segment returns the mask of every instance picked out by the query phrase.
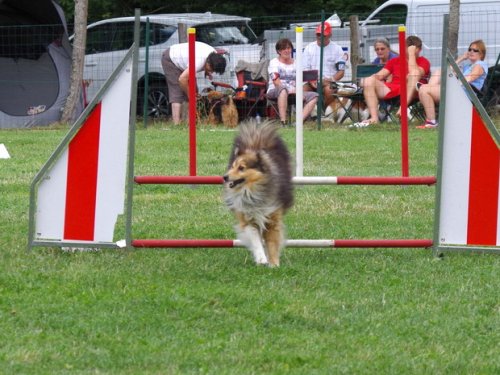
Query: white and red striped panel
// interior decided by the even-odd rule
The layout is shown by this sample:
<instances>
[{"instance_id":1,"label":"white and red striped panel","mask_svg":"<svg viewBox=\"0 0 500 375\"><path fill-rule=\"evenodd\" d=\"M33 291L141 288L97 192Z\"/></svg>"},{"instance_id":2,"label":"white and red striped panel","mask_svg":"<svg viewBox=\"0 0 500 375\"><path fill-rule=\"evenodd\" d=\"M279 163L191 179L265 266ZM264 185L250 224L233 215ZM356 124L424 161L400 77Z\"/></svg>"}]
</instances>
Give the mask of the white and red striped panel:
<instances>
[{"instance_id":1,"label":"white and red striped panel","mask_svg":"<svg viewBox=\"0 0 500 375\"><path fill-rule=\"evenodd\" d=\"M71 241L109 242L113 241L114 228L118 215L123 213L124 208L127 161L127 152L131 94L132 62L129 61L104 93L101 100L87 117L80 129L48 173L38 189L36 219L36 239Z\"/></svg>"},{"instance_id":2,"label":"white and red striped panel","mask_svg":"<svg viewBox=\"0 0 500 375\"><path fill-rule=\"evenodd\" d=\"M447 73L447 84L443 146L442 174L441 179L441 197L439 225L439 244L444 245L485 246L500 246L500 200L499 196L500 176L500 150L484 121L455 76Z\"/></svg>"}]
</instances>

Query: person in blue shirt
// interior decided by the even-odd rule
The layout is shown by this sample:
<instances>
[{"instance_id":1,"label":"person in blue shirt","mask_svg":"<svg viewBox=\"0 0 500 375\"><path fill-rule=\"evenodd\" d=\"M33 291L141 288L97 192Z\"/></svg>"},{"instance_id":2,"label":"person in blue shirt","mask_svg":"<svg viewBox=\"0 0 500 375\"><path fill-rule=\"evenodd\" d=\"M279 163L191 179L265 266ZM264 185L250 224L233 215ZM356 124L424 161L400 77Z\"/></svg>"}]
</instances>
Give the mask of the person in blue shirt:
<instances>
[{"instance_id":1,"label":"person in blue shirt","mask_svg":"<svg viewBox=\"0 0 500 375\"><path fill-rule=\"evenodd\" d=\"M372 64L384 65L391 59L398 56L398 54L391 50L389 40L386 38L377 38L374 43L374 49L377 56L372 62Z\"/></svg>"},{"instance_id":2,"label":"person in blue shirt","mask_svg":"<svg viewBox=\"0 0 500 375\"><path fill-rule=\"evenodd\" d=\"M468 50L455 61L459 65L466 80L476 92L480 92L483 86L487 76L488 68L487 64L484 60L486 55L486 48L485 43L481 40L476 40L469 44ZM436 113L435 106L440 100L440 70L436 70L431 77L428 84L417 85L418 92L420 101L424 107L426 118L425 123L416 127L422 129L431 128L435 128L439 125L436 120Z\"/></svg>"}]
</instances>

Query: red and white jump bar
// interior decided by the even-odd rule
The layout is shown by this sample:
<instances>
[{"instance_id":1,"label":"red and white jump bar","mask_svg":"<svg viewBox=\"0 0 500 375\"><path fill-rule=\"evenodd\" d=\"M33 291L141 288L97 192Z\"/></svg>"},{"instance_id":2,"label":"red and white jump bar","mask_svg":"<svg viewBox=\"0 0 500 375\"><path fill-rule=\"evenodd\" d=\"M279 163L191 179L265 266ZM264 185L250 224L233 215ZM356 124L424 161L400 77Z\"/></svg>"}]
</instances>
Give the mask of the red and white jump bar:
<instances>
[{"instance_id":1,"label":"red and white jump bar","mask_svg":"<svg viewBox=\"0 0 500 375\"><path fill-rule=\"evenodd\" d=\"M434 185L436 182L436 177L432 176L412 177L385 177L343 176L330 177L293 177L292 182L298 185ZM138 184L223 184L223 176L135 176L134 181Z\"/></svg>"},{"instance_id":2,"label":"red and white jump bar","mask_svg":"<svg viewBox=\"0 0 500 375\"><path fill-rule=\"evenodd\" d=\"M286 240L285 247L336 248L427 248L432 247L433 241L429 239L404 239L382 240L328 240L321 239L317 240ZM222 240L200 239L142 239L132 241L132 246L137 248L141 247L146 248L225 248L244 247L240 240Z\"/></svg>"}]
</instances>

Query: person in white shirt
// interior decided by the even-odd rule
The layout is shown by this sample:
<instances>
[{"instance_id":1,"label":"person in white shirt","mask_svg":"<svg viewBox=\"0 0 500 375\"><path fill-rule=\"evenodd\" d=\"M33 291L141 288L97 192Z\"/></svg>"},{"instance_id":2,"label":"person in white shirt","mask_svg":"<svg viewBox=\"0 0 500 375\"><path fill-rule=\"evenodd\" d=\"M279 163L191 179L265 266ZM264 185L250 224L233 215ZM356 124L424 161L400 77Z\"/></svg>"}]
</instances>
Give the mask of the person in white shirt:
<instances>
[{"instance_id":1,"label":"person in white shirt","mask_svg":"<svg viewBox=\"0 0 500 375\"><path fill-rule=\"evenodd\" d=\"M294 59L292 58L293 44L289 39L284 38L279 40L276 44L276 49L278 56L270 61L268 69L269 77L269 81L267 95L269 99L277 101L278 113L282 125L285 126L286 124L288 101L288 95L296 93L296 68ZM310 91L311 92L304 92L303 120L307 118L316 105L318 94Z\"/></svg>"},{"instance_id":2,"label":"person in white shirt","mask_svg":"<svg viewBox=\"0 0 500 375\"><path fill-rule=\"evenodd\" d=\"M188 101L189 79L189 43L181 43L173 45L162 54L162 65L166 78L168 88L169 100L172 106L172 117L174 124L178 125L181 121L182 103ZM211 80L213 72L223 74L226 67L226 61L224 57L216 52L214 48L206 43L195 41L195 71L198 72L204 71L207 78Z\"/></svg>"},{"instance_id":3,"label":"person in white shirt","mask_svg":"<svg viewBox=\"0 0 500 375\"><path fill-rule=\"evenodd\" d=\"M324 102L325 106L329 104L334 100L333 93L330 87L330 82L341 80L344 76L347 57L347 53L343 51L342 47L331 41L332 33L332 28L329 22L325 22L323 27L320 23L316 29L316 41L307 45L303 53L303 70L316 70L320 71L321 51L323 47L323 67L322 72L323 78L322 82ZM304 91L317 91L317 83L309 82L304 85ZM323 38L323 45L320 43Z\"/></svg>"}]
</instances>

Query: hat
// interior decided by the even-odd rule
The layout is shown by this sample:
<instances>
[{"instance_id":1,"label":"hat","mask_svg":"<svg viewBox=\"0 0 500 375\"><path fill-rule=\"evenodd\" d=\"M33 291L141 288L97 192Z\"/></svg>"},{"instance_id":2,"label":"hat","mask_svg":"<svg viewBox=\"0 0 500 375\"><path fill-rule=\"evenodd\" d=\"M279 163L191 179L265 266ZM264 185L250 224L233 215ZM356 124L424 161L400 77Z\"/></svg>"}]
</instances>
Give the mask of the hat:
<instances>
[{"instance_id":1,"label":"hat","mask_svg":"<svg viewBox=\"0 0 500 375\"><path fill-rule=\"evenodd\" d=\"M332 31L330 23L326 22L324 22L324 30L323 34L324 36L331 35ZM321 22L317 27L316 30L316 34L321 34L322 26Z\"/></svg>"}]
</instances>

